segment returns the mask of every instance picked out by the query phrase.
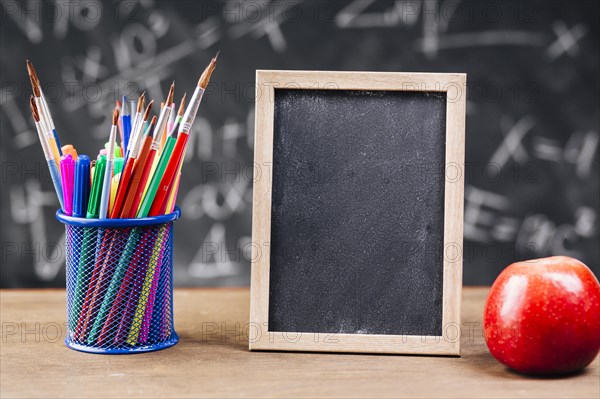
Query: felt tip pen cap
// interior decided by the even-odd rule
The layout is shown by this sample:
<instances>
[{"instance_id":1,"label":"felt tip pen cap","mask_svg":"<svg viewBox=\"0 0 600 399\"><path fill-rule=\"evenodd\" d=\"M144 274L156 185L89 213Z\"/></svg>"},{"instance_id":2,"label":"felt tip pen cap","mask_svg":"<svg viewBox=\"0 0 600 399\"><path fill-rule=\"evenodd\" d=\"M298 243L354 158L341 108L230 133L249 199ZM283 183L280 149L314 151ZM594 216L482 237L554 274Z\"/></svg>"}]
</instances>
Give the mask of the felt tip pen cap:
<instances>
[{"instance_id":1,"label":"felt tip pen cap","mask_svg":"<svg viewBox=\"0 0 600 399\"><path fill-rule=\"evenodd\" d=\"M75 160L79 157L78 156L76 149L70 144L65 144L67 145L63 145L61 149L63 154L70 154L73 159L74 160Z\"/></svg>"},{"instance_id":2,"label":"felt tip pen cap","mask_svg":"<svg viewBox=\"0 0 600 399\"><path fill-rule=\"evenodd\" d=\"M106 154L100 154L97 161L94 169L94 173L87 211L86 218L99 218L99 209L102 191L105 170L106 160Z\"/></svg>"},{"instance_id":3,"label":"felt tip pen cap","mask_svg":"<svg viewBox=\"0 0 600 399\"><path fill-rule=\"evenodd\" d=\"M120 148L118 145L115 145L114 148L114 153L115 157L119 157L121 153ZM103 150L106 150L106 155L108 154L108 150L110 146L110 142L106 142L104 146L104 148L101 152L101 154Z\"/></svg>"},{"instance_id":4,"label":"felt tip pen cap","mask_svg":"<svg viewBox=\"0 0 600 399\"><path fill-rule=\"evenodd\" d=\"M73 198L73 217L85 217L90 193L90 158L86 155L79 155L75 167L74 191Z\"/></svg>"},{"instance_id":5,"label":"felt tip pen cap","mask_svg":"<svg viewBox=\"0 0 600 399\"><path fill-rule=\"evenodd\" d=\"M104 156L106 156L108 153L108 151L105 147L103 150L102 148L99 152L99 155Z\"/></svg>"},{"instance_id":6,"label":"felt tip pen cap","mask_svg":"<svg viewBox=\"0 0 600 399\"><path fill-rule=\"evenodd\" d=\"M124 158L120 157L116 157L114 161L114 167L113 165L114 170L113 174L116 175L122 172L124 164Z\"/></svg>"},{"instance_id":7,"label":"felt tip pen cap","mask_svg":"<svg viewBox=\"0 0 600 399\"><path fill-rule=\"evenodd\" d=\"M61 158L60 163L61 177L63 192L63 210L66 215L71 216L72 214L73 197L74 175L75 162L71 154L64 154Z\"/></svg>"}]
</instances>

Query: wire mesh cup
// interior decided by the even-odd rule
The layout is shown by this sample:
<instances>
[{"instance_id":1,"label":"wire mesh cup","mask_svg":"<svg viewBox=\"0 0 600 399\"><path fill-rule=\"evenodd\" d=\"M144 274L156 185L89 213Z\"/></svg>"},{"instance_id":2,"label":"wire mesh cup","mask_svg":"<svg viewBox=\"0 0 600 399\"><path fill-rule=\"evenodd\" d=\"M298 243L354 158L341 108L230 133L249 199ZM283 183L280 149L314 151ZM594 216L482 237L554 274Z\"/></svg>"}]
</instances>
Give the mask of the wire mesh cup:
<instances>
[{"instance_id":1,"label":"wire mesh cup","mask_svg":"<svg viewBox=\"0 0 600 399\"><path fill-rule=\"evenodd\" d=\"M178 208L172 214L136 219L89 219L66 216L59 209L56 219L65 224L66 236L67 333L65 343L69 348L86 352L112 354L122 354L155 351L175 345L179 341L173 323L173 222L181 216Z\"/></svg>"}]
</instances>

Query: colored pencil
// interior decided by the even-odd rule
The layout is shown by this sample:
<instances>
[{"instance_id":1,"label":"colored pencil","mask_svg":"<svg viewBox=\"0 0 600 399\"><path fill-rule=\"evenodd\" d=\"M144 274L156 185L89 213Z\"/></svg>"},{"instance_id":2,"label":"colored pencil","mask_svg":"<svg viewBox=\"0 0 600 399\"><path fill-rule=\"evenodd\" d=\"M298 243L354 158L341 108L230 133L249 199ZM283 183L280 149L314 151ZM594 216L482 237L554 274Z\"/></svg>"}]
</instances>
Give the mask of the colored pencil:
<instances>
[{"instance_id":1,"label":"colored pencil","mask_svg":"<svg viewBox=\"0 0 600 399\"><path fill-rule=\"evenodd\" d=\"M127 148L130 139L131 127L131 117L129 113L129 108L127 105L127 101L126 96L123 96L121 114L121 121L123 128L123 142L122 147Z\"/></svg>"},{"instance_id":2,"label":"colored pencil","mask_svg":"<svg viewBox=\"0 0 600 399\"><path fill-rule=\"evenodd\" d=\"M102 194L100 203L99 216L100 219L106 219L108 216L108 211L110 206L111 188L111 184L113 176L115 152L114 148L115 146L117 126L119 115L119 109L115 108L113 112L112 123L109 139L109 147L107 150L107 159L104 176Z\"/></svg>"},{"instance_id":3,"label":"colored pencil","mask_svg":"<svg viewBox=\"0 0 600 399\"><path fill-rule=\"evenodd\" d=\"M132 126L132 130L129 142L125 150L124 158L125 164L129 156L133 144L137 142L140 130L142 132L142 127L140 124L144 122L144 118L145 96L145 91L140 96L137 103L137 108L133 120Z\"/></svg>"},{"instance_id":4,"label":"colored pencil","mask_svg":"<svg viewBox=\"0 0 600 399\"><path fill-rule=\"evenodd\" d=\"M125 202L124 209L128 208L128 199L130 203L128 217L135 217L143 196L147 182L149 178L152 167L159 143L171 109L170 107L164 107L161 111L158 120L154 129L154 133L152 137L148 136L144 139L147 141L152 140L146 157L143 162L137 161L134 167L134 171L139 166L138 170L139 176L139 181L135 191L131 189L130 194L131 198L127 198ZM166 103L172 102L174 91L174 84L172 84L168 95ZM134 184L132 180L132 187Z\"/></svg>"},{"instance_id":5,"label":"colored pencil","mask_svg":"<svg viewBox=\"0 0 600 399\"><path fill-rule=\"evenodd\" d=\"M144 170L148 160L148 156L150 152L150 147L152 143L152 132L156 123L157 117L153 116L152 120L144 136L144 140L141 147L139 154L134 164L132 172L132 176L127 190L122 208L120 211L120 218L131 218L135 217L136 208L134 208L134 204L139 187L143 187L144 182L142 180Z\"/></svg>"},{"instance_id":6,"label":"colored pencil","mask_svg":"<svg viewBox=\"0 0 600 399\"><path fill-rule=\"evenodd\" d=\"M113 257L119 257L119 264L124 257L130 256L127 249L132 252L135 249L137 241L137 235L132 233L128 237L126 249L119 254L116 241L111 234L106 234L103 238L100 247L104 252L104 256L96 257L96 263L95 270L99 270L97 277L96 287L91 300L92 306L95 305L99 287L105 289L104 285L110 283L109 290L104 293L102 301L98 306L99 312L95 315L95 319L92 326L89 312L95 308L88 309L88 315L83 322L82 329L84 334L90 329L90 333L86 340L90 344L94 343L103 324L106 313L116 292L114 287L120 286L122 277L121 273L122 268L114 268L109 264L109 260ZM136 167L134 164L134 170L130 188L135 187L140 178L136 171ZM146 152L142 149L142 155L136 163L145 161ZM148 129L149 132L156 123L156 117L153 117L152 123ZM131 198L126 196L125 206L131 203ZM120 232L124 236L127 232ZM122 217L131 217L124 214ZM138 232L139 228L132 231ZM85 338L85 334L81 338Z\"/></svg>"},{"instance_id":7,"label":"colored pencil","mask_svg":"<svg viewBox=\"0 0 600 399\"><path fill-rule=\"evenodd\" d=\"M135 217L144 217L148 216L149 211L159 186L160 181L163 175L171 156L177 137L177 130L182 119L185 106L186 95L184 95L180 103L175 124L170 133L159 159L158 164L152 176L148 189L145 194L141 205Z\"/></svg>"},{"instance_id":8,"label":"colored pencil","mask_svg":"<svg viewBox=\"0 0 600 399\"><path fill-rule=\"evenodd\" d=\"M134 165L138 156L140 138L136 136L144 136L136 131L140 131L144 128L144 123L148 118L154 101L151 101L145 111L143 118L136 127L135 138L134 137L135 143L130 143L131 147L131 151L126 161L119 184L115 201L115 203L111 212L111 218L117 218L120 216L125 198L128 191L133 170Z\"/></svg>"}]
</instances>

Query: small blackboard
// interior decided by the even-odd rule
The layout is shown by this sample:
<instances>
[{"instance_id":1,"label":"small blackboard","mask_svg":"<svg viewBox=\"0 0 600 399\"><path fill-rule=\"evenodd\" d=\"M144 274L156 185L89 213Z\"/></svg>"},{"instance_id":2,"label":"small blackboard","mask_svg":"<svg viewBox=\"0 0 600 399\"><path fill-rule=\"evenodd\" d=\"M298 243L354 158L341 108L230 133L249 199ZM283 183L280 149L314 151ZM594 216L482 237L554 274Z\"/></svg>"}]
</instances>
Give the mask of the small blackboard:
<instances>
[{"instance_id":1,"label":"small blackboard","mask_svg":"<svg viewBox=\"0 0 600 399\"><path fill-rule=\"evenodd\" d=\"M255 158L257 170L254 187L252 296L251 321L257 330L250 337L250 349L436 354L459 355L462 252L463 162L464 150L465 76L461 74L435 74L257 71L257 88Z\"/></svg>"}]
</instances>

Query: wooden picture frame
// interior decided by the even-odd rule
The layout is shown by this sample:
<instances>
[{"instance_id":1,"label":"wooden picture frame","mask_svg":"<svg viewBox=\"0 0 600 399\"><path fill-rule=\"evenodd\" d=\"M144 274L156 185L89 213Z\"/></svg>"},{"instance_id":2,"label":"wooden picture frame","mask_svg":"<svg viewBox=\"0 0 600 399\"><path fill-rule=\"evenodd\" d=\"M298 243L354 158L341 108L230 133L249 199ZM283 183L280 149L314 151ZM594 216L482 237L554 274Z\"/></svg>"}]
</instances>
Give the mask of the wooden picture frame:
<instances>
[{"instance_id":1,"label":"wooden picture frame","mask_svg":"<svg viewBox=\"0 0 600 399\"><path fill-rule=\"evenodd\" d=\"M273 350L404 354L460 355L463 219L466 81L466 75L458 73L337 72L313 71L279 71L257 70L256 77L255 166L261 170L260 177L255 176L253 196L252 257L249 349L254 350ZM443 234L444 238L442 336L354 334L321 334L297 332L278 332L269 330L269 285L270 267L269 246L271 234L272 181L266 176L272 176L273 154L275 93L276 89L287 89L446 92L446 131Z\"/></svg>"}]
</instances>

